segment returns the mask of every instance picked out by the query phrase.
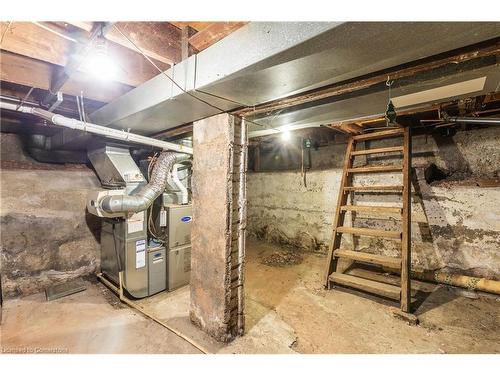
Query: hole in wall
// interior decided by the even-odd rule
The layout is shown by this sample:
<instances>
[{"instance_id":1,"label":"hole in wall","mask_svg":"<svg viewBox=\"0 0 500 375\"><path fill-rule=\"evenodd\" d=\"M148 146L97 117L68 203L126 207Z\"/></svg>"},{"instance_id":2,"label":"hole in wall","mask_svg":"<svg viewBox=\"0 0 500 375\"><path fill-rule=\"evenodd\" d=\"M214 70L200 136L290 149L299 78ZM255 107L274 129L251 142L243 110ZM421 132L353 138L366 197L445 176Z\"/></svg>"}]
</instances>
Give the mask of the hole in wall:
<instances>
[{"instance_id":1,"label":"hole in wall","mask_svg":"<svg viewBox=\"0 0 500 375\"><path fill-rule=\"evenodd\" d=\"M447 178L447 173L438 167L433 163L432 163L427 167L425 168L424 173L425 181L426 179L427 184L431 184L433 182L442 180Z\"/></svg>"}]
</instances>

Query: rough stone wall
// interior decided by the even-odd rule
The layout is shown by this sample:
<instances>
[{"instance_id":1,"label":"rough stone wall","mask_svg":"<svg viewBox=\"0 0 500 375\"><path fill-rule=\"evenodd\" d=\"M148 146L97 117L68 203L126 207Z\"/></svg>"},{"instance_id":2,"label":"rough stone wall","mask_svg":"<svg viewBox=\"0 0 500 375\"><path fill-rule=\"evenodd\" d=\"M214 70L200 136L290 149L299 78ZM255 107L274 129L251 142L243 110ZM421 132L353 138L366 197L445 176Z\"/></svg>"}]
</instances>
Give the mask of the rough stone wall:
<instances>
[{"instance_id":1,"label":"rough stone wall","mask_svg":"<svg viewBox=\"0 0 500 375\"><path fill-rule=\"evenodd\" d=\"M412 265L414 269L459 271L465 274L500 279L500 188L479 186L485 180L498 179L500 160L500 128L489 128L458 132L454 137L418 136L413 138L412 229ZM345 145L333 145L321 151L323 160L327 149L341 157L325 158L331 161L329 169L314 169L315 164L324 168L326 164L318 161L318 155L313 153L313 170L306 174L306 188L299 172L248 173L248 224L249 234L274 242L312 250L325 250L331 240L332 224L341 176L341 164L345 151ZM399 250L393 241L362 237L351 237L343 235L347 246L388 255L397 255ZM378 226L382 228L395 230L400 228L400 220L363 217L360 213L355 218L347 214L347 223L357 226ZM353 204L373 204L394 206L401 202L398 196L387 194L357 194ZM388 185L400 183L400 177L393 174L371 174L355 178L355 184L371 184ZM425 170L433 163L444 171L448 178L428 184L425 178ZM390 164L395 162L394 157L374 157L358 160L358 164ZM369 147L374 148L398 144L396 140L372 141Z\"/></svg>"},{"instance_id":2,"label":"rough stone wall","mask_svg":"<svg viewBox=\"0 0 500 375\"><path fill-rule=\"evenodd\" d=\"M40 163L33 160L22 151L22 145L17 135L1 133L0 137L2 169L0 170L1 188L0 228L1 244L1 266L2 288L4 297L11 297L36 293L55 283L94 273L99 266L99 246L100 227L99 220L86 212L86 196L89 191L100 187L99 181L92 170L82 165L60 165Z\"/></svg>"},{"instance_id":3,"label":"rough stone wall","mask_svg":"<svg viewBox=\"0 0 500 375\"><path fill-rule=\"evenodd\" d=\"M239 163L235 143L239 133L239 123L231 116L224 114L195 122L193 132L193 143L194 151L192 184L193 196L193 224L191 236L192 249L191 256L191 307L190 316L192 321L219 341L229 341L242 332L238 330L238 314L243 314L243 311L238 311L235 271L238 267L237 248L237 234L236 229L238 224L237 209L238 186L237 171Z\"/></svg>"}]
</instances>

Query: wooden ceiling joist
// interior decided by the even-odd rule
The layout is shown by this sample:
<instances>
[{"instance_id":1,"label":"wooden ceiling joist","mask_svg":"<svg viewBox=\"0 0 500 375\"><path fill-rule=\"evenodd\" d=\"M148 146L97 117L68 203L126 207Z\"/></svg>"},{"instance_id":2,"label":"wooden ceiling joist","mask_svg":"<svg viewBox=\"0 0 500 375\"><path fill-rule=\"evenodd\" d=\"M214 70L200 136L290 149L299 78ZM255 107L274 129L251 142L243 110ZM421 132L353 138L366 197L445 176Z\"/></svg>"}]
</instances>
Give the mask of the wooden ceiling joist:
<instances>
[{"instance_id":1,"label":"wooden ceiling joist","mask_svg":"<svg viewBox=\"0 0 500 375\"><path fill-rule=\"evenodd\" d=\"M209 22L211 21L205 22L201 22L186 21L182 22L169 22L178 28L181 29L184 27L190 27L194 29L198 32L201 31L216 22Z\"/></svg>"},{"instance_id":2,"label":"wooden ceiling joist","mask_svg":"<svg viewBox=\"0 0 500 375\"><path fill-rule=\"evenodd\" d=\"M0 80L6 82L48 90L50 86L51 79L53 72L53 65L48 63L9 52L0 51ZM63 93L69 95L79 95L83 92L84 97L101 102L109 102L128 92L133 87L114 82L103 82L101 83L90 80L86 81L77 81L71 78L62 88Z\"/></svg>"},{"instance_id":3,"label":"wooden ceiling joist","mask_svg":"<svg viewBox=\"0 0 500 375\"><path fill-rule=\"evenodd\" d=\"M198 51L201 51L207 48L243 26L248 22L216 22L211 24L191 37L188 42Z\"/></svg>"},{"instance_id":4,"label":"wooden ceiling joist","mask_svg":"<svg viewBox=\"0 0 500 375\"><path fill-rule=\"evenodd\" d=\"M180 43L181 33L178 28L166 22L117 22L116 27L128 37L126 38L114 27L105 35L106 39L131 50L138 53L138 50L126 39L128 38L147 56L155 60L171 66L181 60L181 50ZM90 33L93 27L93 22L86 22L70 21L66 23Z\"/></svg>"},{"instance_id":5,"label":"wooden ceiling joist","mask_svg":"<svg viewBox=\"0 0 500 375\"><path fill-rule=\"evenodd\" d=\"M2 43L1 49L3 50L60 66L65 66L72 52L76 49L78 45L30 22L14 22L6 34ZM158 74L157 69L144 59L142 55L138 53L122 47L111 42L108 46L109 54L116 62L118 69L116 81L131 86L137 86L146 81L152 78ZM8 23L2 21L0 32L3 34ZM169 66L157 61L157 64L161 69L165 69Z\"/></svg>"}]
</instances>

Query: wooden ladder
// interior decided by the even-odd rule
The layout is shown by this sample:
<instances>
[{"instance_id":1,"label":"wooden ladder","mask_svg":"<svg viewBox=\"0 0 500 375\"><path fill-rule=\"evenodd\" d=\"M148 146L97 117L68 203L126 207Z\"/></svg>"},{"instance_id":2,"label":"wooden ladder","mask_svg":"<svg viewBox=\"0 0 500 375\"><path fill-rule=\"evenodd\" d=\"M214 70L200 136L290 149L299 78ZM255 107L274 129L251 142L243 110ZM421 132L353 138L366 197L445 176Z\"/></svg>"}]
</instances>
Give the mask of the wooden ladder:
<instances>
[{"instance_id":1,"label":"wooden ladder","mask_svg":"<svg viewBox=\"0 0 500 375\"><path fill-rule=\"evenodd\" d=\"M409 313L411 308L410 279L411 253L411 201L410 197L411 189L411 136L409 127L405 127L351 136L348 142L344 163L343 171L333 227L333 236L328 253L325 277L325 286L329 289L335 284L346 286L400 301L401 311ZM360 236L378 237L401 241L401 257L391 257L344 249L340 249L342 234L345 233ZM384 283L342 273L337 271L337 263L339 258L345 258L352 260L401 270L400 286ZM347 211L355 212L372 213L390 216L400 215L402 224L401 231L390 231L378 229L353 227L344 226L345 215ZM348 194L366 193L389 192L402 195L402 207L348 205ZM402 185L353 186L353 175L359 173L379 173L381 172L395 172L402 173ZM379 154L403 153L403 165L393 165L353 167L353 161L356 156ZM403 144L399 146L370 149L356 150L357 142L393 137L403 137Z\"/></svg>"}]
</instances>

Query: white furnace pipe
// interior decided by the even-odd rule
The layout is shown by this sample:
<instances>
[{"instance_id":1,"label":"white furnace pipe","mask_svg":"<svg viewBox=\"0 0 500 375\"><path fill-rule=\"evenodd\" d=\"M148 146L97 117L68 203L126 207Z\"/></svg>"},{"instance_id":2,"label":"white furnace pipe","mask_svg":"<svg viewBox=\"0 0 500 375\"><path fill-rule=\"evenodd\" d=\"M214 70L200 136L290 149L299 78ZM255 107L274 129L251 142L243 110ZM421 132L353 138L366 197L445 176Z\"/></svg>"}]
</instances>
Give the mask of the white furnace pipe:
<instances>
[{"instance_id":1,"label":"white furnace pipe","mask_svg":"<svg viewBox=\"0 0 500 375\"><path fill-rule=\"evenodd\" d=\"M51 122L56 125L91 133L118 140L156 147L166 150L175 151L192 155L193 151L192 148L177 144L156 139L128 132L73 119L38 108L30 106L21 105L0 101L0 108L3 109L32 114L43 118Z\"/></svg>"}]
</instances>

